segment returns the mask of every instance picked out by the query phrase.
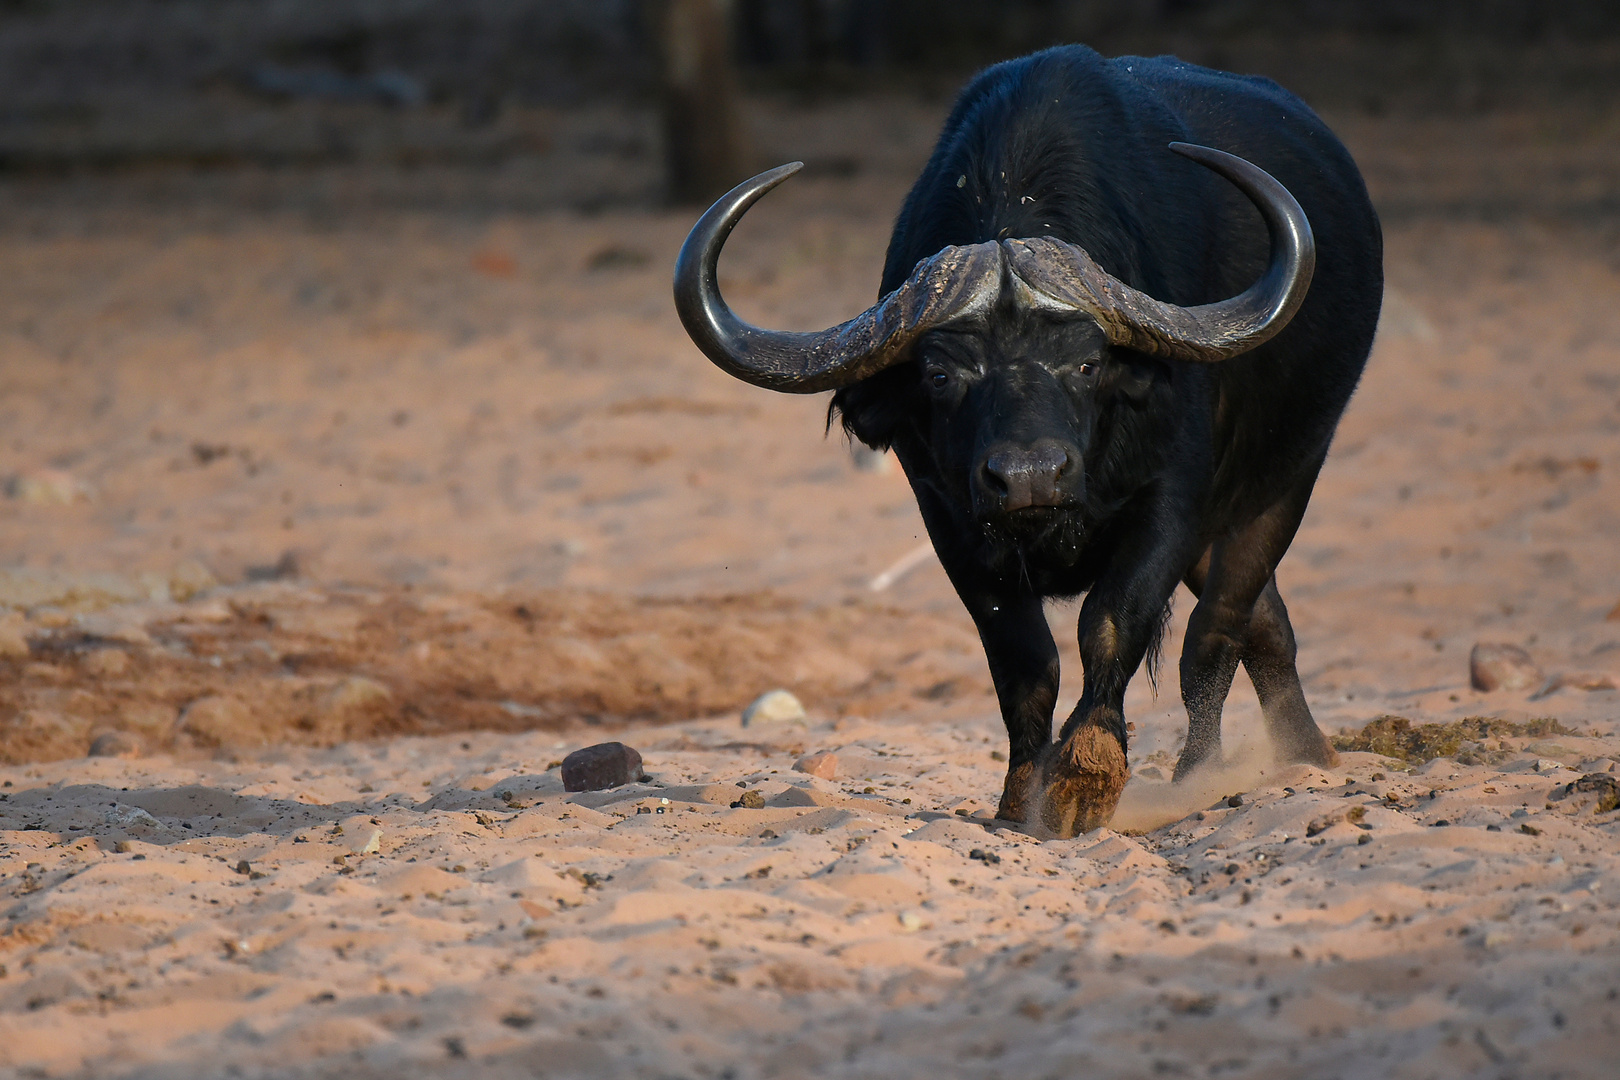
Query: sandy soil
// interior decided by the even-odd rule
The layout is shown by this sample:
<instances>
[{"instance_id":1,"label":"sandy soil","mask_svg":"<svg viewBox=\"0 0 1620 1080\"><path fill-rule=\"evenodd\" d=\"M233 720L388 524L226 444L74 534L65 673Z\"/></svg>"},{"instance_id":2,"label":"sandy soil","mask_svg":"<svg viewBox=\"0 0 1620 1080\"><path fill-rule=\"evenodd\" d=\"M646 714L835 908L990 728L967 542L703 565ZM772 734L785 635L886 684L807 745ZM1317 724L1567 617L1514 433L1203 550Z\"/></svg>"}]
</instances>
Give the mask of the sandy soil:
<instances>
[{"instance_id":1,"label":"sandy soil","mask_svg":"<svg viewBox=\"0 0 1620 1080\"><path fill-rule=\"evenodd\" d=\"M995 728L981 717L927 725L848 720L737 734L730 720L640 732L650 782L566 797L551 763L573 743L540 733L417 739L265 754L241 762L79 761L5 771L7 926L0 1018L6 1061L46 1075L638 1076L1143 1075L1211 1072L1250 1076L1605 1075L1620 1040L1614 1021L1620 954L1616 811L1594 816L1594 797L1562 792L1579 774L1535 753L1557 753L1583 768L1606 767L1620 740L1567 737L1489 768L1440 759L1408 775L1372 754L1346 754L1343 768L1215 778L1196 792L1138 778L1124 809L1141 823L1177 819L1138 838L1109 831L1044 843L988 822L998 779ZM790 771L804 748L835 749L841 775L829 782ZM1253 783L1239 801L1209 792ZM733 807L753 791L761 808Z\"/></svg>"},{"instance_id":2,"label":"sandy soil","mask_svg":"<svg viewBox=\"0 0 1620 1080\"><path fill-rule=\"evenodd\" d=\"M1228 708L1230 769L1189 790L1164 782L1184 724L1173 669L1130 690L1136 774L1112 831L1047 843L985 821L1000 787L1000 731L971 628L931 560L870 586L917 549L920 526L899 474L822 434L825 400L771 396L725 379L688 346L667 304L667 271L691 215L622 206L648 175L645 155L559 137L556 160L500 171L323 169L6 180L0 249L0 476L0 605L0 888L9 896L0 941L0 1064L32 1075L908 1075L1603 1076L1616 1050L1617 825L1600 801L1620 747L1620 561L1616 561L1620 343L1612 120L1502 115L1449 123L1341 119L1387 215L1391 293L1379 344L1280 580L1299 634L1305 688L1325 729L1350 732L1387 713L1430 724L1486 715L1543 732L1481 738L1425 765L1354 752L1332 772L1271 767L1242 676ZM750 215L724 266L728 296L750 316L795 328L828 324L868 304L890 216L937 123L938 106L878 101L770 113L768 153L817 165ZM565 797L553 762L605 737L640 748L651 779L612 792ZM1477 641L1525 646L1542 671L1525 690L1471 689L1468 652ZM811 710L805 724L739 730L736 709L775 685L796 690ZM513 212L504 194L543 174L547 206L611 196L593 209ZM793 772L799 754L836 751L834 781ZM1072 606L1051 612L1072 673Z\"/></svg>"}]
</instances>

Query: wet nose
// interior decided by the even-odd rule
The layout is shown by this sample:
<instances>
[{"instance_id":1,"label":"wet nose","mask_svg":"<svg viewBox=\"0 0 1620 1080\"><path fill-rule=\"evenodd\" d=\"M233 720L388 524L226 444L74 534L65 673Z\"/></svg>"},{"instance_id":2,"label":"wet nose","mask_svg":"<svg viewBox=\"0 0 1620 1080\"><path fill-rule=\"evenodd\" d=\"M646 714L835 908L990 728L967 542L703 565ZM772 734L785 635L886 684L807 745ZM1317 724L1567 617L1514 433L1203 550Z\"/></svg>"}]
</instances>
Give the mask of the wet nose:
<instances>
[{"instance_id":1,"label":"wet nose","mask_svg":"<svg viewBox=\"0 0 1620 1080\"><path fill-rule=\"evenodd\" d=\"M1054 440L1042 440L1029 447L1003 446L993 449L980 468L979 482L994 509L1006 513L1030 507L1052 507L1062 505L1068 497L1066 481L1078 456L1069 448Z\"/></svg>"}]
</instances>

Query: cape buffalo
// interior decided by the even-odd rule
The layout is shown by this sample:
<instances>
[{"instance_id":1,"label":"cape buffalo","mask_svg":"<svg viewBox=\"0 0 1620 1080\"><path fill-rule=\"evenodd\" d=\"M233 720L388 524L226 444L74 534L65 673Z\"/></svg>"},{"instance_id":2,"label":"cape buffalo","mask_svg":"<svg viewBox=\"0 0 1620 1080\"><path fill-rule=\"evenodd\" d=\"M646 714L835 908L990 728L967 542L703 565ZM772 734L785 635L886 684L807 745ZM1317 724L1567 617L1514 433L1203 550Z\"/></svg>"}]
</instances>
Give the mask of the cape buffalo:
<instances>
[{"instance_id":1,"label":"cape buffalo","mask_svg":"<svg viewBox=\"0 0 1620 1080\"><path fill-rule=\"evenodd\" d=\"M1296 640L1273 576L1298 527L1337 424L1372 345L1382 294L1381 228L1350 154L1306 104L1267 79L1222 73L1167 57L1107 59L1076 45L997 65L978 75L954 105L932 156L903 204L889 244L878 304L850 321L815 334L768 331L738 320L718 293L716 264L723 242L747 208L800 167L789 164L741 184L712 207L691 231L676 266L676 307L691 338L722 369L752 384L792 393L837 390L830 405L851 435L872 448L892 448L909 480L937 555L978 628L1010 739L1009 768L997 815L1063 837L1108 821L1129 775L1123 699L1128 681L1157 647L1178 581L1196 596L1179 669L1189 728L1175 778L1219 757L1221 709L1240 660L1253 678L1271 740L1282 760L1331 764L1336 756L1309 713L1295 665ZM1054 739L1051 730L1060 670L1042 599L1085 594L1078 626L1084 694Z\"/></svg>"}]
</instances>

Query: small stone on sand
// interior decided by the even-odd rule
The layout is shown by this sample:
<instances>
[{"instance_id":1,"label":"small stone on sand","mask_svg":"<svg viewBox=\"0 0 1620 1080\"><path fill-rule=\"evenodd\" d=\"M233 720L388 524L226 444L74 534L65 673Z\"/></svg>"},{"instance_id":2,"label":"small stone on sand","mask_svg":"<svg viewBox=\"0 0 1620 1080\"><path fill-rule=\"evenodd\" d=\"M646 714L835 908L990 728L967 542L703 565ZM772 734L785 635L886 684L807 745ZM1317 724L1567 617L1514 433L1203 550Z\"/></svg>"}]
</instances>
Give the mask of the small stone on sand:
<instances>
[{"instance_id":1,"label":"small stone on sand","mask_svg":"<svg viewBox=\"0 0 1620 1080\"><path fill-rule=\"evenodd\" d=\"M561 770L565 790L571 792L591 791L608 789L641 779L643 775L641 755L634 749L617 741L589 746L573 752L563 759Z\"/></svg>"},{"instance_id":2,"label":"small stone on sand","mask_svg":"<svg viewBox=\"0 0 1620 1080\"><path fill-rule=\"evenodd\" d=\"M789 691L778 689L766 692L757 698L744 709L741 720L744 727L757 723L767 723L801 721L806 718L806 712L798 698Z\"/></svg>"},{"instance_id":3,"label":"small stone on sand","mask_svg":"<svg viewBox=\"0 0 1620 1080\"><path fill-rule=\"evenodd\" d=\"M379 852L383 829L368 815L353 815L339 823L339 835L343 844L353 854L373 854Z\"/></svg>"},{"instance_id":4,"label":"small stone on sand","mask_svg":"<svg viewBox=\"0 0 1620 1080\"><path fill-rule=\"evenodd\" d=\"M250 736L254 728L252 712L245 703L232 697L210 694L196 699L184 708L178 719L178 729L201 746L215 746L241 741Z\"/></svg>"},{"instance_id":5,"label":"small stone on sand","mask_svg":"<svg viewBox=\"0 0 1620 1080\"><path fill-rule=\"evenodd\" d=\"M1525 650L1515 645L1477 643L1470 653L1470 679L1473 689L1489 692L1499 689L1513 691L1539 686L1543 680L1543 673Z\"/></svg>"},{"instance_id":6,"label":"small stone on sand","mask_svg":"<svg viewBox=\"0 0 1620 1080\"><path fill-rule=\"evenodd\" d=\"M87 756L94 757L130 758L139 757L144 751L143 743L139 736L127 731L108 731L97 735L91 743Z\"/></svg>"},{"instance_id":7,"label":"small stone on sand","mask_svg":"<svg viewBox=\"0 0 1620 1080\"><path fill-rule=\"evenodd\" d=\"M822 751L802 756L794 765L795 770L826 780L832 780L837 776L838 760L834 752Z\"/></svg>"}]
</instances>

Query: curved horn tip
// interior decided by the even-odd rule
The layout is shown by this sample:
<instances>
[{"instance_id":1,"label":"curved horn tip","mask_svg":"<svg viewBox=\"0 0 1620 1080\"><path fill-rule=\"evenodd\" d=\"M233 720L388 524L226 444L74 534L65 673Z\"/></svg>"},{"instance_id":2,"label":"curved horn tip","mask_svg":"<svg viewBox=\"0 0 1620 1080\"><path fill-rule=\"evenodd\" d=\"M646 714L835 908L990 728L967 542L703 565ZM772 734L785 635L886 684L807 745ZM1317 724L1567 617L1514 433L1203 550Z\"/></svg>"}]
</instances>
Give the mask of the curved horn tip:
<instances>
[{"instance_id":1,"label":"curved horn tip","mask_svg":"<svg viewBox=\"0 0 1620 1080\"><path fill-rule=\"evenodd\" d=\"M801 161L793 161L776 167L756 175L739 186L752 188L759 187L763 189L761 193L768 191L803 169L805 164Z\"/></svg>"},{"instance_id":2,"label":"curved horn tip","mask_svg":"<svg viewBox=\"0 0 1620 1080\"><path fill-rule=\"evenodd\" d=\"M738 218L758 200L792 176L804 168L803 161L794 161L776 167L742 181L716 200L699 220L693 231L694 235L701 233L707 223L714 221L717 215L729 216L734 215Z\"/></svg>"},{"instance_id":3,"label":"curved horn tip","mask_svg":"<svg viewBox=\"0 0 1620 1080\"><path fill-rule=\"evenodd\" d=\"M1172 152L1202 164L1228 159L1245 160L1229 153L1210 147L1183 141L1172 141L1166 145Z\"/></svg>"}]
</instances>

